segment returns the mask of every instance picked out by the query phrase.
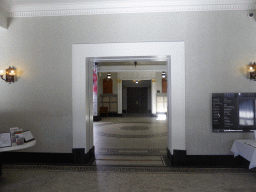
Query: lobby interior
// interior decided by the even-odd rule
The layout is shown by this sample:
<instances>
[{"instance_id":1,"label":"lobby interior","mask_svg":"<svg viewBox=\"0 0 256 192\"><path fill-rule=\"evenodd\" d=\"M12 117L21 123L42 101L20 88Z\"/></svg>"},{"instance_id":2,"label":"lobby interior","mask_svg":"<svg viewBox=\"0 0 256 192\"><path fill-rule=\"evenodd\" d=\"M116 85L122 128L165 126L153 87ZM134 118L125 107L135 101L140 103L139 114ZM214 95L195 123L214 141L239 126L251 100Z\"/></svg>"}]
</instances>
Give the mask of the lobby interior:
<instances>
[{"instance_id":1,"label":"lobby interior","mask_svg":"<svg viewBox=\"0 0 256 192\"><path fill-rule=\"evenodd\" d=\"M137 60L130 58L127 60L115 58L114 62L109 60L94 63L93 105L93 113L94 117L93 128L93 139L95 150L95 158L94 165L134 166L166 166L169 162L167 158L168 127L167 122L167 77L166 72L167 66L166 61L157 61L151 58L136 58ZM165 117L160 120L159 115ZM114 68L114 72L110 71Z\"/></svg>"},{"instance_id":2,"label":"lobby interior","mask_svg":"<svg viewBox=\"0 0 256 192\"><path fill-rule=\"evenodd\" d=\"M2 173L0 184L0 191L73 191L213 191L255 191L255 169L248 169L249 162L240 157L234 157L231 147L235 140L255 140L253 132L214 132L212 128L212 93L255 93L255 81L250 80L247 69L249 65L255 62L256 27L255 23L256 5L254 0L228 0L218 1L210 0L188 1L184 0L168 1L83 0L14 0L0 0L0 66L3 70L13 65L17 70L17 81L11 84L1 81L0 108L0 129L2 133L8 133L12 127L19 127L31 131L37 141L35 146L17 151L1 153ZM152 110L153 102L148 100L148 113L143 115L126 111L125 106L117 105L117 117L112 113L98 121L93 121L93 95L88 90L93 90L93 74L87 71L93 71L93 62L99 59L113 58L153 58L169 60L168 67L148 65L145 71L139 74L140 64L135 66L135 59L132 67L124 66L118 68L108 66L98 73L105 77L111 72L113 83L113 95L123 93L123 88L119 82L143 80L150 81L152 94L152 83L156 94L161 94L161 72L167 72L168 90L167 120L159 120L151 113L156 114L157 107ZM124 73L131 69L130 78ZM99 107L105 103L98 102Z\"/></svg>"}]
</instances>

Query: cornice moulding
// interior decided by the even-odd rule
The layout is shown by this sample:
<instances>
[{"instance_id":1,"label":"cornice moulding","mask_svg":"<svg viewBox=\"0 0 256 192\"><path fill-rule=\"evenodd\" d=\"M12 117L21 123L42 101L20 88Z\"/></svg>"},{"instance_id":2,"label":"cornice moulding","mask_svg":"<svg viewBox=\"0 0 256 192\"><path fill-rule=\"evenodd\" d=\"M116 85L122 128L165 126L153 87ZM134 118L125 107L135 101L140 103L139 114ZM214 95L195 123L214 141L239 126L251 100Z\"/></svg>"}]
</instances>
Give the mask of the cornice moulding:
<instances>
[{"instance_id":1,"label":"cornice moulding","mask_svg":"<svg viewBox=\"0 0 256 192\"><path fill-rule=\"evenodd\" d=\"M178 1L117 1L93 2L84 3L48 4L44 4L36 5L38 4L24 5L17 5L9 7L5 4L0 4L3 8L8 8L9 17L31 17L54 16L82 15L112 14L133 13L171 12L196 11L212 11L235 10L251 10L256 9L256 5L255 0L250 0L246 1L242 0L203 0L197 1L182 0Z\"/></svg>"}]
</instances>

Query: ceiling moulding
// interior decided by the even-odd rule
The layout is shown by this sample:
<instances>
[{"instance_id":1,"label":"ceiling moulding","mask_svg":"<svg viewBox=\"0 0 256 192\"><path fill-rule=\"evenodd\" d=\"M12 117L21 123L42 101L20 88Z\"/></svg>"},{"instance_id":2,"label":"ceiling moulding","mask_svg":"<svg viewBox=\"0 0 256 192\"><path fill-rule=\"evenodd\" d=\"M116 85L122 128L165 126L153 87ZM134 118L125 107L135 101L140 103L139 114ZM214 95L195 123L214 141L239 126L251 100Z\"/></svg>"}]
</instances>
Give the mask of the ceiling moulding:
<instances>
[{"instance_id":1,"label":"ceiling moulding","mask_svg":"<svg viewBox=\"0 0 256 192\"><path fill-rule=\"evenodd\" d=\"M166 71L167 69L167 65L142 65L138 66L107 66L99 66L98 68L98 72L129 72L146 71L155 71L159 72Z\"/></svg>"},{"instance_id":2,"label":"ceiling moulding","mask_svg":"<svg viewBox=\"0 0 256 192\"><path fill-rule=\"evenodd\" d=\"M31 17L54 16L83 15L110 14L135 13L172 12L195 11L211 11L234 10L249 10L256 9L256 5L255 0L201 0L193 1L189 0L169 1L144 1L115 1L93 2L81 3L45 4L17 5L9 5L2 8L7 8L10 14L9 17Z\"/></svg>"}]
</instances>

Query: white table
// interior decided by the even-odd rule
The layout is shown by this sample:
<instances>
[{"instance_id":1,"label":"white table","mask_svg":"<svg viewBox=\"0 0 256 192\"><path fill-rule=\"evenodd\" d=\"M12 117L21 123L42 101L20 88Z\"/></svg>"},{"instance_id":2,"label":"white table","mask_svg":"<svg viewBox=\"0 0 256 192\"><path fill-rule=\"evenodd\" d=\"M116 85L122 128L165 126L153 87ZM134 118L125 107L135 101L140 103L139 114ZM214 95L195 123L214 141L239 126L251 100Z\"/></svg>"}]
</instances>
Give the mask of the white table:
<instances>
[{"instance_id":1,"label":"white table","mask_svg":"<svg viewBox=\"0 0 256 192\"><path fill-rule=\"evenodd\" d=\"M36 140L32 140L32 141L25 143L21 145L17 145L9 147L0 148L0 152L10 151L14 150L18 150L28 148L34 146L36 144Z\"/></svg>"},{"instance_id":2,"label":"white table","mask_svg":"<svg viewBox=\"0 0 256 192\"><path fill-rule=\"evenodd\" d=\"M235 140L232 146L231 150L234 154L235 157L239 155L243 157L247 160L250 161L249 169L256 167L256 140L252 139L250 140Z\"/></svg>"},{"instance_id":3,"label":"white table","mask_svg":"<svg viewBox=\"0 0 256 192\"><path fill-rule=\"evenodd\" d=\"M32 140L32 141L25 143L21 145L17 145L9 147L0 148L0 153L3 152L17 150L28 148L34 146L36 144L36 140ZM0 161L0 177L2 174L2 167L1 158Z\"/></svg>"}]
</instances>

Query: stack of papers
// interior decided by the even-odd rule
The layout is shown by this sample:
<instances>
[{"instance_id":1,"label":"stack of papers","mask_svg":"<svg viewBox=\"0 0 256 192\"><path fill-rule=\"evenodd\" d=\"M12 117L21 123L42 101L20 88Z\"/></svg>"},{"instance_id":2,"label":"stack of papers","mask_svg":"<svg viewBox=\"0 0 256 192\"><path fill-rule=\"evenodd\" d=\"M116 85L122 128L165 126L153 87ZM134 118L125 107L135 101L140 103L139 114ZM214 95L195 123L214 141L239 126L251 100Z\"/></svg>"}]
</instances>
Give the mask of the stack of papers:
<instances>
[{"instance_id":1,"label":"stack of papers","mask_svg":"<svg viewBox=\"0 0 256 192\"><path fill-rule=\"evenodd\" d=\"M3 147L10 147L11 145L11 140L10 133L0 133L0 145L1 149Z\"/></svg>"}]
</instances>

